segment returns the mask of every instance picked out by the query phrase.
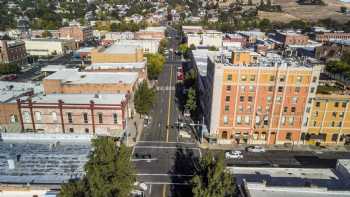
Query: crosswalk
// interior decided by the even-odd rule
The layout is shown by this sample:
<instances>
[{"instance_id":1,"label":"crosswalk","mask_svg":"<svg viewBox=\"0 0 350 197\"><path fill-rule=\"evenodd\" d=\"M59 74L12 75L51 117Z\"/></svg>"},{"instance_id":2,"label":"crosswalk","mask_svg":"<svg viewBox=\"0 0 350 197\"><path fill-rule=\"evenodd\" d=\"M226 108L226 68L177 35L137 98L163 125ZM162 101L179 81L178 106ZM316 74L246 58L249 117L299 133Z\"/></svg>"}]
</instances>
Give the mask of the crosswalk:
<instances>
[{"instance_id":1,"label":"crosswalk","mask_svg":"<svg viewBox=\"0 0 350 197\"><path fill-rule=\"evenodd\" d=\"M171 91L175 90L175 86L160 86L155 89L158 91L166 91L173 90Z\"/></svg>"}]
</instances>

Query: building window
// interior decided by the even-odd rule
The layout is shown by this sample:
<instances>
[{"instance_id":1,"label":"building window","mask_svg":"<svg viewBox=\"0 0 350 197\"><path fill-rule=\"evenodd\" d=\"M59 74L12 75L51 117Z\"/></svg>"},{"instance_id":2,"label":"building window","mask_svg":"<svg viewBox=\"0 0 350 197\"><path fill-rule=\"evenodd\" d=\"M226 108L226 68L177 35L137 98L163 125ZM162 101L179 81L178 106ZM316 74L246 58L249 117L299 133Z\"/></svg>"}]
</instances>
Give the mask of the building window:
<instances>
[{"instance_id":1,"label":"building window","mask_svg":"<svg viewBox=\"0 0 350 197\"><path fill-rule=\"evenodd\" d=\"M258 139L259 133L258 132L254 132L253 135L253 139L256 140Z\"/></svg>"},{"instance_id":2,"label":"building window","mask_svg":"<svg viewBox=\"0 0 350 197\"><path fill-rule=\"evenodd\" d=\"M29 123L30 121L30 116L29 112L25 111L23 113L24 121L25 123Z\"/></svg>"},{"instance_id":3,"label":"building window","mask_svg":"<svg viewBox=\"0 0 350 197\"><path fill-rule=\"evenodd\" d=\"M284 125L285 125L285 120L286 120L285 116L282 116L281 119L281 124Z\"/></svg>"},{"instance_id":4,"label":"building window","mask_svg":"<svg viewBox=\"0 0 350 197\"><path fill-rule=\"evenodd\" d=\"M312 93L314 93L315 89L313 86L310 91Z\"/></svg>"},{"instance_id":5,"label":"building window","mask_svg":"<svg viewBox=\"0 0 350 197\"><path fill-rule=\"evenodd\" d=\"M273 90L273 86L269 86L268 89L269 92L272 92Z\"/></svg>"},{"instance_id":6,"label":"building window","mask_svg":"<svg viewBox=\"0 0 350 197\"><path fill-rule=\"evenodd\" d=\"M240 102L244 102L244 96L240 96Z\"/></svg>"},{"instance_id":7,"label":"building window","mask_svg":"<svg viewBox=\"0 0 350 197\"><path fill-rule=\"evenodd\" d=\"M240 87L241 91L244 92L245 90L245 86L243 85L241 86Z\"/></svg>"},{"instance_id":8,"label":"building window","mask_svg":"<svg viewBox=\"0 0 350 197\"><path fill-rule=\"evenodd\" d=\"M267 126L268 124L268 118L269 120L268 116L265 116L264 119L264 125Z\"/></svg>"},{"instance_id":9,"label":"building window","mask_svg":"<svg viewBox=\"0 0 350 197\"><path fill-rule=\"evenodd\" d=\"M270 77L270 81L274 81L275 80L275 76L271 75Z\"/></svg>"},{"instance_id":10,"label":"building window","mask_svg":"<svg viewBox=\"0 0 350 197\"><path fill-rule=\"evenodd\" d=\"M228 102L230 101L230 96L226 96L225 101Z\"/></svg>"},{"instance_id":11,"label":"building window","mask_svg":"<svg viewBox=\"0 0 350 197\"><path fill-rule=\"evenodd\" d=\"M271 102L271 98L272 100L271 96L267 96L267 102Z\"/></svg>"},{"instance_id":12,"label":"building window","mask_svg":"<svg viewBox=\"0 0 350 197\"><path fill-rule=\"evenodd\" d=\"M332 137L332 141L335 142L338 140L338 134L333 134Z\"/></svg>"},{"instance_id":13,"label":"building window","mask_svg":"<svg viewBox=\"0 0 350 197\"><path fill-rule=\"evenodd\" d=\"M102 124L103 122L103 114L102 113L98 113L98 120L99 124Z\"/></svg>"},{"instance_id":14,"label":"building window","mask_svg":"<svg viewBox=\"0 0 350 197\"><path fill-rule=\"evenodd\" d=\"M317 126L317 122L315 120L313 123L314 128L315 127Z\"/></svg>"},{"instance_id":15,"label":"building window","mask_svg":"<svg viewBox=\"0 0 350 197\"><path fill-rule=\"evenodd\" d=\"M291 140L292 135L293 134L289 132L287 133L286 134L286 140Z\"/></svg>"},{"instance_id":16,"label":"building window","mask_svg":"<svg viewBox=\"0 0 350 197\"><path fill-rule=\"evenodd\" d=\"M249 90L250 92L254 92L254 86L249 86Z\"/></svg>"},{"instance_id":17,"label":"building window","mask_svg":"<svg viewBox=\"0 0 350 197\"><path fill-rule=\"evenodd\" d=\"M334 107L338 107L339 106L339 102L335 102L334 105Z\"/></svg>"},{"instance_id":18,"label":"building window","mask_svg":"<svg viewBox=\"0 0 350 197\"><path fill-rule=\"evenodd\" d=\"M225 105L225 112L229 112L229 105Z\"/></svg>"},{"instance_id":19,"label":"building window","mask_svg":"<svg viewBox=\"0 0 350 197\"><path fill-rule=\"evenodd\" d=\"M261 112L262 110L262 106L259 105L258 108L258 112Z\"/></svg>"},{"instance_id":20,"label":"building window","mask_svg":"<svg viewBox=\"0 0 350 197\"><path fill-rule=\"evenodd\" d=\"M226 126L228 123L228 117L226 115L223 117L223 121Z\"/></svg>"},{"instance_id":21,"label":"building window","mask_svg":"<svg viewBox=\"0 0 350 197\"><path fill-rule=\"evenodd\" d=\"M302 81L302 76L297 76L297 83L303 82Z\"/></svg>"},{"instance_id":22,"label":"building window","mask_svg":"<svg viewBox=\"0 0 350 197\"><path fill-rule=\"evenodd\" d=\"M242 75L241 77L241 81L246 81L246 79L247 79L245 75Z\"/></svg>"},{"instance_id":23,"label":"building window","mask_svg":"<svg viewBox=\"0 0 350 197\"><path fill-rule=\"evenodd\" d=\"M312 103L312 99L310 98L308 101L309 105L310 104Z\"/></svg>"},{"instance_id":24,"label":"building window","mask_svg":"<svg viewBox=\"0 0 350 197\"><path fill-rule=\"evenodd\" d=\"M288 112L288 107L284 107L284 112Z\"/></svg>"},{"instance_id":25,"label":"building window","mask_svg":"<svg viewBox=\"0 0 350 197\"><path fill-rule=\"evenodd\" d=\"M232 74L228 74L227 76L227 80L230 81L232 81Z\"/></svg>"},{"instance_id":26,"label":"building window","mask_svg":"<svg viewBox=\"0 0 350 197\"><path fill-rule=\"evenodd\" d=\"M58 121L57 117L57 113L55 112L53 112L51 113L52 119L53 122L57 122Z\"/></svg>"},{"instance_id":27,"label":"building window","mask_svg":"<svg viewBox=\"0 0 350 197\"><path fill-rule=\"evenodd\" d=\"M315 106L318 107L320 107L320 102L316 102Z\"/></svg>"},{"instance_id":28,"label":"building window","mask_svg":"<svg viewBox=\"0 0 350 197\"><path fill-rule=\"evenodd\" d=\"M241 105L239 105L239 111L242 112L243 112L243 106Z\"/></svg>"},{"instance_id":29,"label":"building window","mask_svg":"<svg viewBox=\"0 0 350 197\"><path fill-rule=\"evenodd\" d=\"M250 77L250 81L255 81L255 75L251 75Z\"/></svg>"},{"instance_id":30,"label":"building window","mask_svg":"<svg viewBox=\"0 0 350 197\"><path fill-rule=\"evenodd\" d=\"M315 111L314 113L314 117L317 117L318 115L318 111Z\"/></svg>"},{"instance_id":31,"label":"building window","mask_svg":"<svg viewBox=\"0 0 350 197\"><path fill-rule=\"evenodd\" d=\"M245 124L249 124L250 122L250 116L245 116Z\"/></svg>"},{"instance_id":32,"label":"building window","mask_svg":"<svg viewBox=\"0 0 350 197\"><path fill-rule=\"evenodd\" d=\"M36 121L41 121L42 120L41 113L42 112L35 112Z\"/></svg>"},{"instance_id":33,"label":"building window","mask_svg":"<svg viewBox=\"0 0 350 197\"><path fill-rule=\"evenodd\" d=\"M295 97L292 97L292 101L293 103L297 103L297 97L293 96Z\"/></svg>"},{"instance_id":34,"label":"building window","mask_svg":"<svg viewBox=\"0 0 350 197\"><path fill-rule=\"evenodd\" d=\"M113 113L113 118L114 124L118 124L118 117L117 113Z\"/></svg>"},{"instance_id":35,"label":"building window","mask_svg":"<svg viewBox=\"0 0 350 197\"><path fill-rule=\"evenodd\" d=\"M265 108L266 112L269 112L270 110L270 106L266 106Z\"/></svg>"},{"instance_id":36,"label":"building window","mask_svg":"<svg viewBox=\"0 0 350 197\"><path fill-rule=\"evenodd\" d=\"M279 86L281 87L278 87L278 92L283 92L283 87Z\"/></svg>"},{"instance_id":37,"label":"building window","mask_svg":"<svg viewBox=\"0 0 350 197\"><path fill-rule=\"evenodd\" d=\"M88 114L87 113L83 113L83 119L84 123L88 123Z\"/></svg>"},{"instance_id":38,"label":"building window","mask_svg":"<svg viewBox=\"0 0 350 197\"><path fill-rule=\"evenodd\" d=\"M312 80L313 83L316 83L317 79L317 77L315 75Z\"/></svg>"},{"instance_id":39,"label":"building window","mask_svg":"<svg viewBox=\"0 0 350 197\"><path fill-rule=\"evenodd\" d=\"M345 108L347 103L345 102L343 102L342 105L343 108Z\"/></svg>"},{"instance_id":40,"label":"building window","mask_svg":"<svg viewBox=\"0 0 350 197\"><path fill-rule=\"evenodd\" d=\"M331 127L335 127L335 122L333 120L331 123Z\"/></svg>"},{"instance_id":41,"label":"building window","mask_svg":"<svg viewBox=\"0 0 350 197\"><path fill-rule=\"evenodd\" d=\"M295 107L291 107L291 112L295 112L296 110L296 108Z\"/></svg>"},{"instance_id":42,"label":"building window","mask_svg":"<svg viewBox=\"0 0 350 197\"><path fill-rule=\"evenodd\" d=\"M223 131L222 134L222 139L227 139L228 135L227 131Z\"/></svg>"},{"instance_id":43,"label":"building window","mask_svg":"<svg viewBox=\"0 0 350 197\"><path fill-rule=\"evenodd\" d=\"M309 113L311 109L310 107L307 107L306 110L307 113Z\"/></svg>"},{"instance_id":44,"label":"building window","mask_svg":"<svg viewBox=\"0 0 350 197\"><path fill-rule=\"evenodd\" d=\"M342 121L339 121L338 123L338 127L342 127Z\"/></svg>"},{"instance_id":45,"label":"building window","mask_svg":"<svg viewBox=\"0 0 350 197\"><path fill-rule=\"evenodd\" d=\"M344 112L340 112L339 115L339 117L343 118L344 116Z\"/></svg>"},{"instance_id":46,"label":"building window","mask_svg":"<svg viewBox=\"0 0 350 197\"><path fill-rule=\"evenodd\" d=\"M294 117L289 117L289 125L293 125L294 123Z\"/></svg>"},{"instance_id":47,"label":"building window","mask_svg":"<svg viewBox=\"0 0 350 197\"><path fill-rule=\"evenodd\" d=\"M276 100L279 104L282 100L282 96L277 96L276 99Z\"/></svg>"},{"instance_id":48,"label":"building window","mask_svg":"<svg viewBox=\"0 0 350 197\"><path fill-rule=\"evenodd\" d=\"M69 123L73 123L72 117L72 113L68 112L67 114L68 120Z\"/></svg>"},{"instance_id":49,"label":"building window","mask_svg":"<svg viewBox=\"0 0 350 197\"><path fill-rule=\"evenodd\" d=\"M231 91L231 86L229 85L226 86L226 91Z\"/></svg>"},{"instance_id":50,"label":"building window","mask_svg":"<svg viewBox=\"0 0 350 197\"><path fill-rule=\"evenodd\" d=\"M301 88L299 87L295 87L295 92L299 93Z\"/></svg>"},{"instance_id":51,"label":"building window","mask_svg":"<svg viewBox=\"0 0 350 197\"><path fill-rule=\"evenodd\" d=\"M261 140L266 140L266 132L262 132L261 135L260 139L261 137Z\"/></svg>"},{"instance_id":52,"label":"building window","mask_svg":"<svg viewBox=\"0 0 350 197\"><path fill-rule=\"evenodd\" d=\"M252 102L253 101L253 97L252 96L248 96L248 102Z\"/></svg>"},{"instance_id":53,"label":"building window","mask_svg":"<svg viewBox=\"0 0 350 197\"><path fill-rule=\"evenodd\" d=\"M89 133L89 128L85 128L85 133Z\"/></svg>"},{"instance_id":54,"label":"building window","mask_svg":"<svg viewBox=\"0 0 350 197\"><path fill-rule=\"evenodd\" d=\"M69 132L72 133L74 132L74 129L73 128L69 128Z\"/></svg>"},{"instance_id":55,"label":"building window","mask_svg":"<svg viewBox=\"0 0 350 197\"><path fill-rule=\"evenodd\" d=\"M17 115L13 114L10 116L10 123L17 123L18 122L18 118Z\"/></svg>"},{"instance_id":56,"label":"building window","mask_svg":"<svg viewBox=\"0 0 350 197\"><path fill-rule=\"evenodd\" d=\"M236 123L239 124L241 124L241 116L239 114L236 119Z\"/></svg>"},{"instance_id":57,"label":"building window","mask_svg":"<svg viewBox=\"0 0 350 197\"><path fill-rule=\"evenodd\" d=\"M285 82L285 76L281 76L280 78L280 82Z\"/></svg>"},{"instance_id":58,"label":"building window","mask_svg":"<svg viewBox=\"0 0 350 197\"><path fill-rule=\"evenodd\" d=\"M332 112L332 116L335 117L337 116L337 112Z\"/></svg>"}]
</instances>

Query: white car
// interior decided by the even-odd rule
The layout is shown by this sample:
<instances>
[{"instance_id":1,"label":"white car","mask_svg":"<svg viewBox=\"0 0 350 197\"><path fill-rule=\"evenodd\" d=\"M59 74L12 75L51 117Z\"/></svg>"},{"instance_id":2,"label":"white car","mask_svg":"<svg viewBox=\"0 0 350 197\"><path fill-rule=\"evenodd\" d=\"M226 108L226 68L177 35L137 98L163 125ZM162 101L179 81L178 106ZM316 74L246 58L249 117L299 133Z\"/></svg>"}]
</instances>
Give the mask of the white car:
<instances>
[{"instance_id":1,"label":"white car","mask_svg":"<svg viewBox=\"0 0 350 197\"><path fill-rule=\"evenodd\" d=\"M242 152L240 151L229 151L225 152L225 158L228 159L242 159L243 157Z\"/></svg>"},{"instance_id":2,"label":"white car","mask_svg":"<svg viewBox=\"0 0 350 197\"><path fill-rule=\"evenodd\" d=\"M257 152L255 153L262 152L266 152L265 148L264 148L260 146L250 146L245 149L249 152Z\"/></svg>"}]
</instances>

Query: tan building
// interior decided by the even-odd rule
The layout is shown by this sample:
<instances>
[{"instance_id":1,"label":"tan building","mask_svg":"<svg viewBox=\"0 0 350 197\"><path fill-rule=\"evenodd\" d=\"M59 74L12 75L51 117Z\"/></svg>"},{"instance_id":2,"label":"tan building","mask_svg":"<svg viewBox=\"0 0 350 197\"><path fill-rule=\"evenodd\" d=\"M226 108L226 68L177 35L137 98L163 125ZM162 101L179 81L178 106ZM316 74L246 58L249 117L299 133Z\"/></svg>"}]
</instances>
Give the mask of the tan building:
<instances>
[{"instance_id":1,"label":"tan building","mask_svg":"<svg viewBox=\"0 0 350 197\"><path fill-rule=\"evenodd\" d=\"M306 129L303 123L306 121L307 113L310 109L312 100L315 96L318 79L320 72L320 67L307 64L288 59L284 59L280 56L276 54L269 54L265 57L261 56L255 56L255 52L251 52L254 58L250 57L248 52L237 51L232 53L232 63L227 63L220 54L209 56L207 72L207 81L204 87L208 97L202 99L207 103L203 103L205 119L209 129L211 137L217 139L218 143L226 144L235 143L262 144L272 144L299 143L301 133Z\"/></svg>"},{"instance_id":2,"label":"tan building","mask_svg":"<svg viewBox=\"0 0 350 197\"><path fill-rule=\"evenodd\" d=\"M339 144L350 143L350 112L349 108L350 102L350 96L347 94L338 94L334 92L330 92L326 93L318 93L312 101L312 106L310 116L309 114L307 125L308 123L307 133L302 134L302 140L307 144L313 144L317 143L326 144ZM319 88L323 88L321 85Z\"/></svg>"},{"instance_id":3,"label":"tan building","mask_svg":"<svg viewBox=\"0 0 350 197\"><path fill-rule=\"evenodd\" d=\"M93 31L91 27L89 26L84 26L72 25L74 26L63 27L59 29L59 32L60 38L69 39L73 39L78 42L83 42L88 41L93 39Z\"/></svg>"},{"instance_id":4,"label":"tan building","mask_svg":"<svg viewBox=\"0 0 350 197\"><path fill-rule=\"evenodd\" d=\"M144 60L144 56L143 49L139 47L135 46L125 45L120 45L114 44L107 48L101 47L91 51L91 60L92 64L97 63L126 63L137 62L141 62Z\"/></svg>"},{"instance_id":5,"label":"tan building","mask_svg":"<svg viewBox=\"0 0 350 197\"><path fill-rule=\"evenodd\" d=\"M62 39L33 39L29 40L25 40L25 44L27 53L34 56L43 56L58 55L62 55L67 54L77 49L78 48L76 43L74 40Z\"/></svg>"},{"instance_id":6,"label":"tan building","mask_svg":"<svg viewBox=\"0 0 350 197\"><path fill-rule=\"evenodd\" d=\"M160 27L147 27L146 29L140 30L139 31L134 33L134 38L137 39L153 39L160 40L165 38L165 32L166 28L164 27L158 26Z\"/></svg>"},{"instance_id":7,"label":"tan building","mask_svg":"<svg viewBox=\"0 0 350 197\"><path fill-rule=\"evenodd\" d=\"M71 133L103 135L122 137L126 124L126 120L128 112L128 96L125 94L50 94L48 95L38 95L28 99L22 100L18 100L18 107L21 112L20 117L23 129L28 132L49 133Z\"/></svg>"},{"instance_id":8,"label":"tan building","mask_svg":"<svg viewBox=\"0 0 350 197\"><path fill-rule=\"evenodd\" d=\"M46 94L84 94L107 93L122 93L126 94L128 93L132 93L135 88L138 81L138 74L135 72L122 72L118 73L108 72L80 72L74 69L64 69L66 70L61 70L43 79L43 83L44 89Z\"/></svg>"},{"instance_id":9,"label":"tan building","mask_svg":"<svg viewBox=\"0 0 350 197\"><path fill-rule=\"evenodd\" d=\"M26 44L22 41L12 41L0 40L0 63L4 63L6 64L13 63L21 65L27 63L27 55L25 45Z\"/></svg>"}]
</instances>

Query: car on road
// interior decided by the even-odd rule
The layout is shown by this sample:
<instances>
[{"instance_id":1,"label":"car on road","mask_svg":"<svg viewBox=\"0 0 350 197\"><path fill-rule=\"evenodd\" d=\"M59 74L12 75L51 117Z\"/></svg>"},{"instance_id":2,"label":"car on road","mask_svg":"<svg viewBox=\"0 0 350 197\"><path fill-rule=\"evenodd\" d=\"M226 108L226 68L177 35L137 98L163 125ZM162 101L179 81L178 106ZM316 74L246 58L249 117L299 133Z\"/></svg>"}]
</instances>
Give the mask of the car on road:
<instances>
[{"instance_id":1,"label":"car on road","mask_svg":"<svg viewBox=\"0 0 350 197\"><path fill-rule=\"evenodd\" d=\"M243 157L242 152L240 151L229 151L225 152L225 158L228 159L242 159Z\"/></svg>"},{"instance_id":2,"label":"car on road","mask_svg":"<svg viewBox=\"0 0 350 197\"><path fill-rule=\"evenodd\" d=\"M266 152L265 148L261 146L253 145L255 146L250 146L246 147L246 150L249 152L257 152L255 153L262 152Z\"/></svg>"}]
</instances>

